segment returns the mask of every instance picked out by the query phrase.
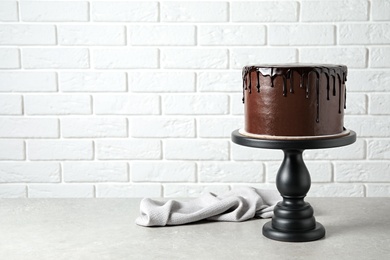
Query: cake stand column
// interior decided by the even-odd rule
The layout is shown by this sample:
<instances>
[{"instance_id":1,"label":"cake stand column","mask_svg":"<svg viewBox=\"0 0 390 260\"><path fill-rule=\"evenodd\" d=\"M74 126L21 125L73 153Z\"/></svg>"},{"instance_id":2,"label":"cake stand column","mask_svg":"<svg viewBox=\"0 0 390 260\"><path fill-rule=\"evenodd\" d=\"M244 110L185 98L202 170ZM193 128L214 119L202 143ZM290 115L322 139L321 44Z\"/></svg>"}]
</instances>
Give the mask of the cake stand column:
<instances>
[{"instance_id":1,"label":"cake stand column","mask_svg":"<svg viewBox=\"0 0 390 260\"><path fill-rule=\"evenodd\" d=\"M351 130L347 130L338 136L322 138L317 137L296 139L279 139L275 137L269 138L256 138L243 135L238 129L232 132L232 141L237 144L250 147L269 149L281 149L284 153L284 159L277 174L276 185L283 199L275 206L273 220L263 225L263 234L267 237L276 240L290 242L302 242L320 239L325 236L325 229L320 223L316 222L313 213L313 209L310 204L303 200L309 190L311 185L310 175L302 156L304 150L309 149L318 149L338 147L353 144L356 140L356 133Z\"/></svg>"},{"instance_id":2,"label":"cake stand column","mask_svg":"<svg viewBox=\"0 0 390 260\"><path fill-rule=\"evenodd\" d=\"M284 200L275 206L274 212L274 216L272 220L263 226L263 234L269 238L282 241L299 242L316 240L322 238L325 234L325 229L321 224L316 222L313 213L313 209L310 204L303 200L309 190L311 185L311 181L309 171L304 163L302 155L303 149L283 149L284 154L284 158L280 168L277 174L276 183L277 188Z\"/></svg>"}]
</instances>

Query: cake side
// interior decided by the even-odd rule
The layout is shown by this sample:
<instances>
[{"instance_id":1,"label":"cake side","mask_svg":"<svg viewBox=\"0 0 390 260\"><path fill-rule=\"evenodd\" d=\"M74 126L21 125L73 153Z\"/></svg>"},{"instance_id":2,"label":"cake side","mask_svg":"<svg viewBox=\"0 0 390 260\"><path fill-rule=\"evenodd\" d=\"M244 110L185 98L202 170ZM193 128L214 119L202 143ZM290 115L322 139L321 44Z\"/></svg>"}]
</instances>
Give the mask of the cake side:
<instances>
[{"instance_id":1,"label":"cake side","mask_svg":"<svg viewBox=\"0 0 390 260\"><path fill-rule=\"evenodd\" d=\"M252 134L279 136L309 136L332 135L343 132L344 111L346 104L346 92L345 83L347 75L347 67L342 65L292 64L283 65L263 65L247 66L243 68L243 96L245 119L245 131Z\"/></svg>"}]
</instances>

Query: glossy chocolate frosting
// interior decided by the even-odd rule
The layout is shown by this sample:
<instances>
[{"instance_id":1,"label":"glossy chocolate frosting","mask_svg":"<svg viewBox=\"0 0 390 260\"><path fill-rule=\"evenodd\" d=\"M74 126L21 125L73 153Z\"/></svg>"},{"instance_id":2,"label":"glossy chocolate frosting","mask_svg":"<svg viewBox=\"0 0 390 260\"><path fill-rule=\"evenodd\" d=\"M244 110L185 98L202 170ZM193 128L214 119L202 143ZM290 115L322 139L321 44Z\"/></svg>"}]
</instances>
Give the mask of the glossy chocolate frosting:
<instances>
[{"instance_id":1,"label":"glossy chocolate frosting","mask_svg":"<svg viewBox=\"0 0 390 260\"><path fill-rule=\"evenodd\" d=\"M280 64L278 65L261 65L245 66L242 71L243 81L243 96L245 119L245 131L253 134L277 136L315 136L339 134L343 131L344 108L346 107L346 92L345 83L347 76L347 67L343 65L317 64Z\"/></svg>"}]
</instances>

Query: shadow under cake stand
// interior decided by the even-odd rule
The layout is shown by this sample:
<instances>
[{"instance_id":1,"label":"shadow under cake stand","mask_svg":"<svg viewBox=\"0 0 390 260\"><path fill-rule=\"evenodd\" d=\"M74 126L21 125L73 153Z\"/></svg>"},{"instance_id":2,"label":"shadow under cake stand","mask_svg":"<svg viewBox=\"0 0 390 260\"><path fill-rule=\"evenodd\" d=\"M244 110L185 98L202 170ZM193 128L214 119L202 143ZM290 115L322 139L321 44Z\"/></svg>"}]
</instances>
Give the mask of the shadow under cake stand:
<instances>
[{"instance_id":1,"label":"shadow under cake stand","mask_svg":"<svg viewBox=\"0 0 390 260\"><path fill-rule=\"evenodd\" d=\"M306 137L301 138L297 137L284 138L276 137L259 138L258 136L254 136L248 135L239 130L232 131L232 141L237 144L250 147L270 149L281 149L284 153L284 159L278 171L276 179L276 185L278 190L284 199L274 207L274 215L271 222L266 223L263 227L263 235L274 240L290 242L304 242L318 240L325 236L325 230L323 226L315 220L313 213L313 209L310 204L303 200L309 190L311 185L311 181L310 174L303 160L302 154L305 149L315 149L339 147L351 144L356 141L356 134L354 131L346 130L340 135L330 136L324 138L320 136Z\"/></svg>"}]
</instances>

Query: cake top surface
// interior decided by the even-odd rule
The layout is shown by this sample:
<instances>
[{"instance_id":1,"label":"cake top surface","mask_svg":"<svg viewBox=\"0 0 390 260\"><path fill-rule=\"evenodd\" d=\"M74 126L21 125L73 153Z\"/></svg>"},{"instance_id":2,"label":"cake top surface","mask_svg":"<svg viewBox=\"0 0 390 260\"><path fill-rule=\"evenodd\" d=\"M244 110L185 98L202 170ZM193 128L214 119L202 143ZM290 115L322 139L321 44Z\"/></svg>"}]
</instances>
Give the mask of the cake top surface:
<instances>
[{"instance_id":1,"label":"cake top surface","mask_svg":"<svg viewBox=\"0 0 390 260\"><path fill-rule=\"evenodd\" d=\"M346 80L347 72L347 66L343 65L328 64L292 63L288 63L284 64L269 64L249 65L243 67L242 72L243 78L249 74L247 73L255 72L255 71L260 73L264 76L269 76L273 77L279 75L283 75L289 77L293 71L297 72L301 75L306 75L312 72L319 74L324 73L328 76L332 75L336 75L344 81Z\"/></svg>"},{"instance_id":2,"label":"cake top surface","mask_svg":"<svg viewBox=\"0 0 390 260\"><path fill-rule=\"evenodd\" d=\"M306 63L288 63L284 64L260 64L248 65L243 68L248 67L268 68L314 68L331 68L329 69L336 68L346 68L348 67L344 65L328 64L324 64Z\"/></svg>"}]
</instances>

